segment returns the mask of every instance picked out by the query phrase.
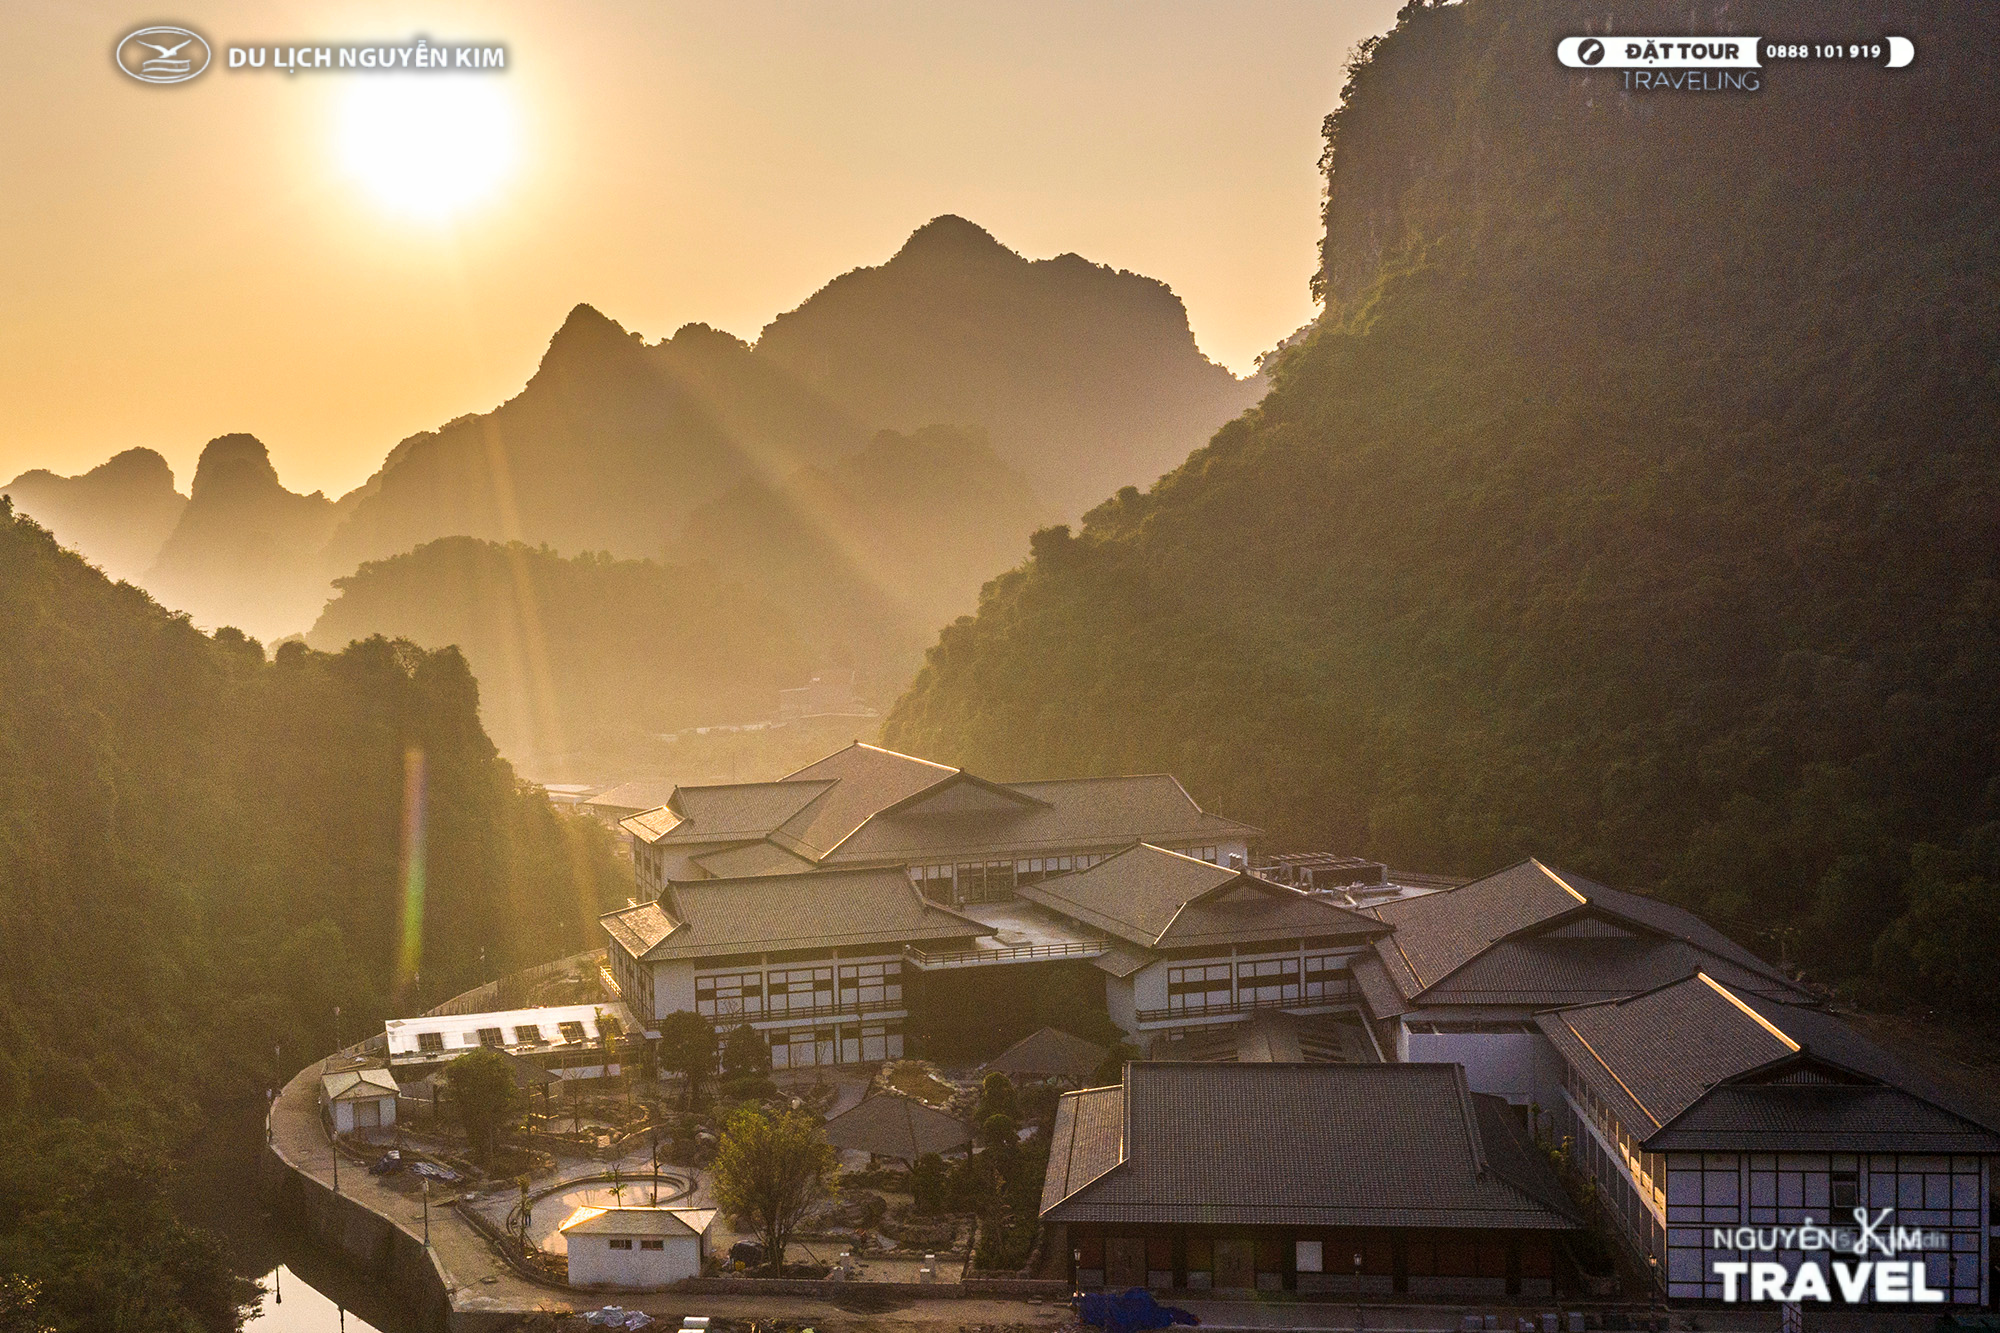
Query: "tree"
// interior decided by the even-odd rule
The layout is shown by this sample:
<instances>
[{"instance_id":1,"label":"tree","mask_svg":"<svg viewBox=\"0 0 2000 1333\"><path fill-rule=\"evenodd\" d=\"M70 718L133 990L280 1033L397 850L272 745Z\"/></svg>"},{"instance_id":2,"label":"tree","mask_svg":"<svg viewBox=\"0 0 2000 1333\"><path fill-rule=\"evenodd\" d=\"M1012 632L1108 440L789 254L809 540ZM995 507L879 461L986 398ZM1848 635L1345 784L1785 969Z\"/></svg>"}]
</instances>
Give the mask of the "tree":
<instances>
[{"instance_id":1,"label":"tree","mask_svg":"<svg viewBox=\"0 0 2000 1333\"><path fill-rule=\"evenodd\" d=\"M767 1260L781 1274L785 1247L807 1209L825 1195L837 1161L817 1118L796 1110L773 1116L759 1107L746 1106L733 1113L725 1124L713 1169L717 1202L739 1220L750 1224L764 1247Z\"/></svg>"},{"instance_id":2,"label":"tree","mask_svg":"<svg viewBox=\"0 0 2000 1333\"><path fill-rule=\"evenodd\" d=\"M37 1314L37 1300L40 1284L19 1275L0 1276L0 1333L54 1333L53 1326L42 1321Z\"/></svg>"},{"instance_id":3,"label":"tree","mask_svg":"<svg viewBox=\"0 0 2000 1333\"><path fill-rule=\"evenodd\" d=\"M771 1057L768 1044L759 1032L747 1023L731 1029L723 1043L722 1064L725 1078L732 1079L750 1075L767 1073L771 1067Z\"/></svg>"},{"instance_id":4,"label":"tree","mask_svg":"<svg viewBox=\"0 0 2000 1333\"><path fill-rule=\"evenodd\" d=\"M684 1010L668 1014L660 1020L659 1058L663 1067L681 1075L686 1082L689 1104L695 1105L701 1087L715 1071L716 1034L708 1020L693 1012Z\"/></svg>"},{"instance_id":5,"label":"tree","mask_svg":"<svg viewBox=\"0 0 2000 1333\"><path fill-rule=\"evenodd\" d=\"M974 1119L975 1123L983 1125L990 1117L998 1115L1019 1120L1019 1106L1016 1091L1011 1081L1005 1074L996 1071L988 1073L982 1082L980 1099Z\"/></svg>"},{"instance_id":6,"label":"tree","mask_svg":"<svg viewBox=\"0 0 2000 1333\"><path fill-rule=\"evenodd\" d=\"M499 1130L520 1110L521 1098L506 1058L496 1051L482 1047L458 1057L446 1065L446 1078L457 1113L475 1150L489 1162L496 1148Z\"/></svg>"}]
</instances>

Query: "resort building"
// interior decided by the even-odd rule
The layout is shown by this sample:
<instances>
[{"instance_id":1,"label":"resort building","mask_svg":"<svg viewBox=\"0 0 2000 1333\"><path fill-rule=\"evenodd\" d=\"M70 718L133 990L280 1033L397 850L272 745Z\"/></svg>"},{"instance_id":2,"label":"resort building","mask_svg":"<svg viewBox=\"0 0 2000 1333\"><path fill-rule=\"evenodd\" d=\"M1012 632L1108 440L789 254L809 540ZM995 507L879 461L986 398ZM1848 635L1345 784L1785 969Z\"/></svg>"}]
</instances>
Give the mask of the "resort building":
<instances>
[{"instance_id":1,"label":"resort building","mask_svg":"<svg viewBox=\"0 0 2000 1333\"><path fill-rule=\"evenodd\" d=\"M1715 1246L1716 1235L1817 1223L1853 1229L1856 1208L1899 1227L1923 1232L1928 1243L1903 1260L1921 1259L1925 1286L1953 1304L1986 1305L1995 1164L2000 1136L1974 1112L1823 1011L1784 1004L1702 972L1637 995L1542 1013L1535 1022L1560 1056L1561 1096L1549 1106L1627 1237L1655 1265L1669 1297L1721 1298L1725 1290L1716 1263L1779 1261L1790 1275L1808 1258L1825 1274L1830 1255L1789 1248L1768 1253Z\"/></svg>"},{"instance_id":2,"label":"resort building","mask_svg":"<svg viewBox=\"0 0 2000 1333\"><path fill-rule=\"evenodd\" d=\"M1567 1283L1560 1240L1580 1219L1519 1116L1500 1099L1473 1093L1456 1065L1136 1064L1127 1066L1124 1085L1065 1094L1058 1107L1041 1205L1049 1246L1070 1256L1070 1278L1078 1287L1544 1297Z\"/></svg>"},{"instance_id":3,"label":"resort building","mask_svg":"<svg viewBox=\"0 0 2000 1333\"><path fill-rule=\"evenodd\" d=\"M321 1078L320 1098L322 1113L335 1134L395 1127L399 1086L389 1071L379 1066L358 1065L342 1069L330 1069Z\"/></svg>"},{"instance_id":4,"label":"resort building","mask_svg":"<svg viewBox=\"0 0 2000 1333\"><path fill-rule=\"evenodd\" d=\"M1017 887L1085 867L1142 839L1217 864L1246 866L1256 829L1203 811L1168 774L998 784L944 765L857 743L775 782L677 788L664 806L623 820L619 826L632 836L637 878L642 895L657 898L669 882L795 873L841 868L903 866L929 899L946 906L1011 900Z\"/></svg>"},{"instance_id":5,"label":"resort building","mask_svg":"<svg viewBox=\"0 0 2000 1333\"><path fill-rule=\"evenodd\" d=\"M596 1078L621 1072L616 1055L606 1069L606 1039L641 1038L644 1034L633 1013L621 1002L609 1001L592 1004L459 1014L436 1014L387 1021L383 1027L389 1066L399 1080L406 1083L422 1079L469 1050L485 1048L501 1051L568 1078Z\"/></svg>"}]
</instances>

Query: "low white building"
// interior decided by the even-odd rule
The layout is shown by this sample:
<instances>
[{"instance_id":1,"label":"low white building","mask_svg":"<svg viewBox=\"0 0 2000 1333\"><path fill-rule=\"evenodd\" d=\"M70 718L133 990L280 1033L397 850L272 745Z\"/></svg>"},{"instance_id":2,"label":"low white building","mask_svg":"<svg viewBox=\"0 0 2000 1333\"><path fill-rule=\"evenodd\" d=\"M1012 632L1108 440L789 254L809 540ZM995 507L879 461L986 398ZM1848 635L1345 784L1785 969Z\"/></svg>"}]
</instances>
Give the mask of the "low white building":
<instances>
[{"instance_id":1,"label":"low white building","mask_svg":"<svg viewBox=\"0 0 2000 1333\"><path fill-rule=\"evenodd\" d=\"M464 1014L432 1015L386 1021L383 1031L390 1064L410 1080L426 1075L468 1051L484 1047L526 1058L567 1078L593 1078L621 1073L616 1059L606 1069L603 1057L603 1037L640 1039L646 1034L621 1002L607 1001L598 1003Z\"/></svg>"},{"instance_id":2,"label":"low white building","mask_svg":"<svg viewBox=\"0 0 2000 1333\"><path fill-rule=\"evenodd\" d=\"M397 1083L387 1069L362 1067L324 1074L321 1081L321 1105L337 1134L348 1134L356 1131L392 1127L396 1122Z\"/></svg>"},{"instance_id":3,"label":"low white building","mask_svg":"<svg viewBox=\"0 0 2000 1333\"><path fill-rule=\"evenodd\" d=\"M586 1287L661 1288L700 1274L709 1252L709 1237L717 1210L666 1206L592 1207L579 1207L559 1228L567 1245L569 1282L573 1285Z\"/></svg>"}]
</instances>

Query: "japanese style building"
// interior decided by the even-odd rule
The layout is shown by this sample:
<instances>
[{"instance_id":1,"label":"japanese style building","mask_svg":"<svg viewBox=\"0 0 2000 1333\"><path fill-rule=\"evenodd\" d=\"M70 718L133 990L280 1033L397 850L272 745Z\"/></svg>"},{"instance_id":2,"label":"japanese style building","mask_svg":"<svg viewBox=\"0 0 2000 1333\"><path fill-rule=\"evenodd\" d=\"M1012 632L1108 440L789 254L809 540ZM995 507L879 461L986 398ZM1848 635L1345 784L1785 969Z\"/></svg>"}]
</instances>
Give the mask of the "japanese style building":
<instances>
[{"instance_id":1,"label":"japanese style building","mask_svg":"<svg viewBox=\"0 0 2000 1333\"><path fill-rule=\"evenodd\" d=\"M1566 1276L1558 1237L1579 1227L1578 1215L1519 1117L1500 1099L1473 1093L1456 1065L1129 1064L1123 1086L1066 1093L1057 1111L1041 1208L1049 1245L1069 1252L1071 1278L1079 1287L1549 1296Z\"/></svg>"}]
</instances>

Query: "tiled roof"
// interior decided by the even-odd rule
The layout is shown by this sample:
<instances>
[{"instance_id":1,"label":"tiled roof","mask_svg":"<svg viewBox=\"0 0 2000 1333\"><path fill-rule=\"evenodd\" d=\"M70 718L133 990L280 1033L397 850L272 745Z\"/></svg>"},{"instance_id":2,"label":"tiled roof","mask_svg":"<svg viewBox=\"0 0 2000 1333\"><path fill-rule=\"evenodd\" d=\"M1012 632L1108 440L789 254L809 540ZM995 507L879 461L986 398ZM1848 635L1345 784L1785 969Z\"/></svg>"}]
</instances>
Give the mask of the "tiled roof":
<instances>
[{"instance_id":1,"label":"tiled roof","mask_svg":"<svg viewBox=\"0 0 2000 1333\"><path fill-rule=\"evenodd\" d=\"M1109 1053L1106 1048L1056 1028L1043 1026L986 1063L987 1070L1026 1076L1066 1077L1077 1080L1089 1079Z\"/></svg>"},{"instance_id":2,"label":"tiled roof","mask_svg":"<svg viewBox=\"0 0 2000 1333\"><path fill-rule=\"evenodd\" d=\"M1697 975L1630 998L1540 1013L1535 1022L1584 1081L1650 1149L1772 1150L1778 1144L1794 1151L1845 1144L1844 1151L1981 1152L2000 1150L2000 1139L1952 1097L1825 1012L1776 1003L1732 989L1705 975Z\"/></svg>"},{"instance_id":3,"label":"tiled roof","mask_svg":"<svg viewBox=\"0 0 2000 1333\"><path fill-rule=\"evenodd\" d=\"M1525 1141L1525 1131L1505 1107L1470 1093L1459 1065L1231 1064L1136 1063L1129 1066L1114 1125L1106 1093L1072 1094L1059 1111L1043 1198L1043 1217L1053 1221L1507 1229L1573 1229L1576 1225L1546 1162ZM1103 1164L1114 1140L1121 1145L1115 1165Z\"/></svg>"},{"instance_id":4,"label":"tiled roof","mask_svg":"<svg viewBox=\"0 0 2000 1333\"><path fill-rule=\"evenodd\" d=\"M1003 847L1021 854L1115 847L1140 839L1204 843L1247 839L1259 830L1203 811L1172 776L1162 774L1004 784L990 782L955 768L857 742L776 782L678 788L664 807L621 821L621 826L646 843L689 846L763 840L814 863L847 865L975 858Z\"/></svg>"},{"instance_id":5,"label":"tiled roof","mask_svg":"<svg viewBox=\"0 0 2000 1333\"><path fill-rule=\"evenodd\" d=\"M856 946L970 938L991 933L987 926L926 902L900 868L820 871L806 874L669 882L656 907L674 928L640 956L647 961L755 951ZM611 915L620 919L638 908Z\"/></svg>"},{"instance_id":6,"label":"tiled roof","mask_svg":"<svg viewBox=\"0 0 2000 1333\"><path fill-rule=\"evenodd\" d=\"M1084 847L1113 847L1141 839L1157 842L1218 842L1250 839L1258 829L1203 811L1171 775L1157 774L1057 781L1004 783L1004 790L1025 799L1016 803L990 802L983 808L948 814L932 813L928 799L909 811L878 814L841 846L835 859L950 859L975 857L998 848L1059 850Z\"/></svg>"},{"instance_id":7,"label":"tiled roof","mask_svg":"<svg viewBox=\"0 0 2000 1333\"><path fill-rule=\"evenodd\" d=\"M826 1140L836 1148L865 1151L910 1162L927 1153L943 1153L967 1145L973 1138L967 1125L948 1115L909 1098L887 1092L872 1096L825 1123Z\"/></svg>"},{"instance_id":8,"label":"tiled roof","mask_svg":"<svg viewBox=\"0 0 2000 1333\"><path fill-rule=\"evenodd\" d=\"M1350 935L1360 938L1386 933L1379 923L1359 913L1241 871L1221 867L1141 842L1087 869L1016 888L1017 895L1144 949L1153 949L1293 937Z\"/></svg>"},{"instance_id":9,"label":"tiled roof","mask_svg":"<svg viewBox=\"0 0 2000 1333\"><path fill-rule=\"evenodd\" d=\"M370 1099L398 1095L398 1084L388 1070L380 1068L360 1068L325 1075L322 1079L322 1090L324 1098L329 1101L348 1099Z\"/></svg>"},{"instance_id":10,"label":"tiled roof","mask_svg":"<svg viewBox=\"0 0 2000 1333\"><path fill-rule=\"evenodd\" d=\"M1763 993L1798 998L1803 993L1775 970L1684 909L1606 887L1531 859L1453 890L1378 905L1372 913L1397 929L1375 945L1383 969L1405 1001L1490 1005L1556 1005L1636 993L1707 966Z\"/></svg>"},{"instance_id":11,"label":"tiled roof","mask_svg":"<svg viewBox=\"0 0 2000 1333\"><path fill-rule=\"evenodd\" d=\"M649 1237L662 1236L697 1236L706 1232L717 1215L717 1210L666 1206L652 1207L627 1206L610 1208L583 1206L577 1208L557 1229L564 1234Z\"/></svg>"},{"instance_id":12,"label":"tiled roof","mask_svg":"<svg viewBox=\"0 0 2000 1333\"><path fill-rule=\"evenodd\" d=\"M766 838L832 788L831 782L785 781L676 788L668 806L676 821L663 838L666 845L720 843Z\"/></svg>"},{"instance_id":13,"label":"tiled roof","mask_svg":"<svg viewBox=\"0 0 2000 1333\"><path fill-rule=\"evenodd\" d=\"M715 878L724 878L801 873L815 869L814 863L765 840L741 845L695 857L695 863Z\"/></svg>"},{"instance_id":14,"label":"tiled roof","mask_svg":"<svg viewBox=\"0 0 2000 1333\"><path fill-rule=\"evenodd\" d=\"M1111 941L1101 955L1092 960L1093 966L1113 977L1121 979L1132 975L1155 961L1156 955L1139 946L1119 941Z\"/></svg>"},{"instance_id":15,"label":"tiled roof","mask_svg":"<svg viewBox=\"0 0 2000 1333\"><path fill-rule=\"evenodd\" d=\"M1123 1155L1124 1087L1114 1086L1070 1093L1060 1099L1051 1134L1051 1149L1039 1211L1045 1216L1051 1208L1118 1165Z\"/></svg>"},{"instance_id":16,"label":"tiled roof","mask_svg":"<svg viewBox=\"0 0 2000 1333\"><path fill-rule=\"evenodd\" d=\"M647 780L638 780L619 784L596 794L584 802L586 807L593 807L601 811L625 809L637 812L647 812L662 807L672 795L673 784Z\"/></svg>"},{"instance_id":17,"label":"tiled roof","mask_svg":"<svg viewBox=\"0 0 2000 1333\"><path fill-rule=\"evenodd\" d=\"M647 902L603 915L600 920L607 932L624 950L635 958L644 956L668 936L677 925L655 902Z\"/></svg>"},{"instance_id":18,"label":"tiled roof","mask_svg":"<svg viewBox=\"0 0 2000 1333\"><path fill-rule=\"evenodd\" d=\"M1406 1003L1390 977L1385 965L1377 954L1364 952L1354 956L1350 966L1350 973L1370 1011L1376 1018L1389 1018L1408 1012L1411 1006ZM1389 942L1378 942L1378 951Z\"/></svg>"}]
</instances>

